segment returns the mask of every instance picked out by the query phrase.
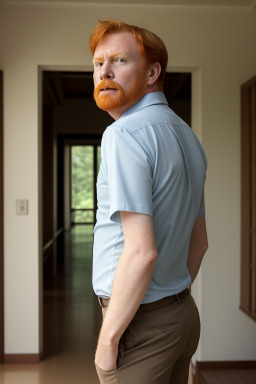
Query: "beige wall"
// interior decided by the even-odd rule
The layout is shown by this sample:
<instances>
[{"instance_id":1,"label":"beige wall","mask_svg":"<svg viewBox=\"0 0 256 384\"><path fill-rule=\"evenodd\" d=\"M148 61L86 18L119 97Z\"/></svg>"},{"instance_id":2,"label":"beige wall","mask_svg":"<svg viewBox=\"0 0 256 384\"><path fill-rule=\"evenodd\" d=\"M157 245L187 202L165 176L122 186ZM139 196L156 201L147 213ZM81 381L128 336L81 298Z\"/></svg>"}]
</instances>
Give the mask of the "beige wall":
<instances>
[{"instance_id":1,"label":"beige wall","mask_svg":"<svg viewBox=\"0 0 256 384\"><path fill-rule=\"evenodd\" d=\"M256 8L251 12L204 11L199 9L195 12L161 7L101 7L91 6L54 6L48 7L4 6L0 7L0 68L4 70L4 103L5 237L5 353L38 353L40 349L40 326L38 309L40 304L39 279L41 245L39 208L40 204L40 144L40 101L38 89L38 67L62 69L91 69L91 59L88 48L88 38L91 30L98 18L116 17L148 27L161 36L165 42L170 53L169 70L190 69L193 73L193 129L198 133L207 153L209 164L206 192L207 220L210 246L194 291L199 305L202 321L202 338L197 354L198 360L232 360L255 359L256 349L256 324L239 311L240 257L240 102L239 88L241 84L256 74ZM15 202L17 198L29 198L29 216L15 216Z\"/></svg>"}]
</instances>

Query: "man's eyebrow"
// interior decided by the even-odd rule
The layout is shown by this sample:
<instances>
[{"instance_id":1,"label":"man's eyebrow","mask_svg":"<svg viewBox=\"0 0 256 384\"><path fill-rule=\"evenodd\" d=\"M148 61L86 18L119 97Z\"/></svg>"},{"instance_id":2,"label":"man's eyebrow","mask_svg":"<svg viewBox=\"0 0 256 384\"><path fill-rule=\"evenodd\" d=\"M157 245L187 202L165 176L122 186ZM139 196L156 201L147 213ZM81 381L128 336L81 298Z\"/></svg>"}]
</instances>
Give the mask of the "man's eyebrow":
<instances>
[{"instance_id":1,"label":"man's eyebrow","mask_svg":"<svg viewBox=\"0 0 256 384\"><path fill-rule=\"evenodd\" d=\"M92 63L93 61L93 63L99 61L103 61L104 60L103 57L93 57Z\"/></svg>"},{"instance_id":2,"label":"man's eyebrow","mask_svg":"<svg viewBox=\"0 0 256 384\"><path fill-rule=\"evenodd\" d=\"M128 51L117 51L119 52L115 52L107 56L112 59L113 58L117 56L123 56L121 55L130 56ZM94 57L92 61L95 62L99 61L103 61L104 59L105 58L101 56L97 57L98 56Z\"/></svg>"},{"instance_id":3,"label":"man's eyebrow","mask_svg":"<svg viewBox=\"0 0 256 384\"><path fill-rule=\"evenodd\" d=\"M129 53L128 51L119 51L117 52L116 52L108 56L111 58L118 56L127 55L128 57Z\"/></svg>"}]
</instances>

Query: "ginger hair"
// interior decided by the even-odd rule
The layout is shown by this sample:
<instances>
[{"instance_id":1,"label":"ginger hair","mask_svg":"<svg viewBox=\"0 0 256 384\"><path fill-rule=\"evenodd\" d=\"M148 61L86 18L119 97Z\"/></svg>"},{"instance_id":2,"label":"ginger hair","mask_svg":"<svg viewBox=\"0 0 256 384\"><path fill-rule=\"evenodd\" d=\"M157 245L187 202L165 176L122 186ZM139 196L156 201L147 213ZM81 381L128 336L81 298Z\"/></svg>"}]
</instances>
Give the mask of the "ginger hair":
<instances>
[{"instance_id":1,"label":"ginger hair","mask_svg":"<svg viewBox=\"0 0 256 384\"><path fill-rule=\"evenodd\" d=\"M97 46L100 41L104 35L112 33L125 32L129 32L134 35L138 42L140 51L142 55L149 64L159 62L161 66L161 72L157 81L158 84L161 90L163 90L163 83L166 72L166 70L168 59L168 53L165 45L161 39L157 35L150 31L146 29L133 25L127 24L119 20L115 19L106 19L102 20L99 20L97 24L93 28L90 38L89 47L93 56Z\"/></svg>"}]
</instances>

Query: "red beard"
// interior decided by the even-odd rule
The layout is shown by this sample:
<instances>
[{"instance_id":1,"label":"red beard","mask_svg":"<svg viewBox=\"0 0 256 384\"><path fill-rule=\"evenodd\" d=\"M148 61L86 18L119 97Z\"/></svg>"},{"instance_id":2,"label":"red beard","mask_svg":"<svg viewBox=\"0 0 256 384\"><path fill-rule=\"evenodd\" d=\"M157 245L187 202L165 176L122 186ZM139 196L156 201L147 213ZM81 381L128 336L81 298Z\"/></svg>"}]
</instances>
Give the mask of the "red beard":
<instances>
[{"instance_id":1,"label":"red beard","mask_svg":"<svg viewBox=\"0 0 256 384\"><path fill-rule=\"evenodd\" d=\"M121 86L117 83L112 80L106 79L101 82L94 90L94 99L96 103L99 108L105 111L110 111L121 108L127 104L127 109L132 105L138 101L146 92L147 84L144 70L137 78L129 90L125 92ZM100 91L105 88L115 89L112 94L104 94L104 91Z\"/></svg>"},{"instance_id":2,"label":"red beard","mask_svg":"<svg viewBox=\"0 0 256 384\"><path fill-rule=\"evenodd\" d=\"M111 80L107 79L105 79L95 88L94 93L94 99L96 103L99 108L105 111L110 111L114 109L119 108L123 98L124 98L124 93L122 88L115 82ZM104 91L100 91L105 88L117 89L116 90L112 95L110 94L104 94Z\"/></svg>"}]
</instances>

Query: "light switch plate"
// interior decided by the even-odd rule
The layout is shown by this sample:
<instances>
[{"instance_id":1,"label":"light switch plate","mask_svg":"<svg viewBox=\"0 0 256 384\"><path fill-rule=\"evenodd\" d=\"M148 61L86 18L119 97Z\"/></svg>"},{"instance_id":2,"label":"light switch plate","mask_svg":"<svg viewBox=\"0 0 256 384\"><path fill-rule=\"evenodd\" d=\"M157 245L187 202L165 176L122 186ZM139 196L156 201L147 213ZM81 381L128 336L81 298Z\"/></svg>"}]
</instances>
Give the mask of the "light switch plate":
<instances>
[{"instance_id":1,"label":"light switch plate","mask_svg":"<svg viewBox=\"0 0 256 384\"><path fill-rule=\"evenodd\" d=\"M16 214L19 215L28 215L28 200L26 199L17 199L16 202Z\"/></svg>"}]
</instances>

